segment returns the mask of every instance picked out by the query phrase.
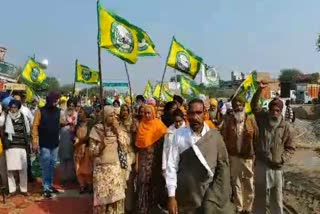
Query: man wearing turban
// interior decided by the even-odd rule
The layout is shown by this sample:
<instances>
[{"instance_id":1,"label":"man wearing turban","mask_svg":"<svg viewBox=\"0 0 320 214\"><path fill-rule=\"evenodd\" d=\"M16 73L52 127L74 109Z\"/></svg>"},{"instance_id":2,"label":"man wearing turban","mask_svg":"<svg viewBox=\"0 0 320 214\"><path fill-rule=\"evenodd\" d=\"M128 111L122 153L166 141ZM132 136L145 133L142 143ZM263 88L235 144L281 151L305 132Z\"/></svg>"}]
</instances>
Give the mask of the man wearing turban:
<instances>
[{"instance_id":1,"label":"man wearing turban","mask_svg":"<svg viewBox=\"0 0 320 214\"><path fill-rule=\"evenodd\" d=\"M242 96L237 96L232 101L232 106L234 110L234 114L227 114L221 131L228 151L230 163L231 179L233 194L233 199L237 213L243 213L241 214L251 213L254 200L254 175L253 171L254 155L254 144L256 143L258 134L258 128L254 116L245 113L245 104L246 100Z\"/></svg>"},{"instance_id":2,"label":"man wearing turban","mask_svg":"<svg viewBox=\"0 0 320 214\"><path fill-rule=\"evenodd\" d=\"M255 147L256 162L255 165L255 193L256 191L254 209L258 213L267 213L268 209L271 214L283 214L283 165L289 161L295 151L294 134L291 125L282 117L282 112L284 105L280 98L273 99L269 104L269 110L264 112L259 104L259 100L263 89L267 86L265 83L261 82L258 90L251 101L251 107L256 119L259 130L259 137Z\"/></svg>"},{"instance_id":3,"label":"man wearing turban","mask_svg":"<svg viewBox=\"0 0 320 214\"><path fill-rule=\"evenodd\" d=\"M28 137L30 133L30 126L29 122L27 118L21 111L21 102L17 100L12 99L9 104L9 110L6 118L5 125L5 137L4 144L8 174L8 183L10 196L11 195L15 194L17 190L14 172L17 171L19 172L19 181L20 191L22 195L27 195L28 174L27 172L28 168L27 159L27 147L31 145L29 145Z\"/></svg>"},{"instance_id":4,"label":"man wearing turban","mask_svg":"<svg viewBox=\"0 0 320 214\"><path fill-rule=\"evenodd\" d=\"M44 107L36 111L33 125L32 130L32 142L33 150L36 152L40 151L40 162L42 170L43 187L44 193L44 197L48 198L52 198L52 193L59 193L53 186L54 171L57 159L59 140L60 126L63 121L61 111L57 106L61 95L57 92L50 92L46 98L46 103Z\"/></svg>"},{"instance_id":5,"label":"man wearing turban","mask_svg":"<svg viewBox=\"0 0 320 214\"><path fill-rule=\"evenodd\" d=\"M210 98L209 102L210 106L208 111L210 118L210 119L214 125L215 128L218 128L220 125L222 121L222 116L219 110L218 103L218 101L214 98Z\"/></svg>"}]
</instances>

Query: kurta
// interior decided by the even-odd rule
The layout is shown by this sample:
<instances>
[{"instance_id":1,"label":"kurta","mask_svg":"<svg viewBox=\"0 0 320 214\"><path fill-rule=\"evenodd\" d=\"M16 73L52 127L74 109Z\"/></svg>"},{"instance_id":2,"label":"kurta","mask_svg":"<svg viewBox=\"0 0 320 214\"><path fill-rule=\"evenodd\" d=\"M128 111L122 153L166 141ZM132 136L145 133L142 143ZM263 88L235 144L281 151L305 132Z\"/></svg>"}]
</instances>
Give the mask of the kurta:
<instances>
[{"instance_id":1,"label":"kurta","mask_svg":"<svg viewBox=\"0 0 320 214\"><path fill-rule=\"evenodd\" d=\"M93 175L94 204L93 213L104 214L104 213L115 214L120 214L124 213L125 183L125 179L123 175L123 171L120 165L117 149L118 149L118 141L121 143L126 143L127 139L125 134L120 130L118 139L111 131L109 127L105 127L106 131L105 134L102 124L97 124L99 125L94 126L90 133L90 143L89 147L90 151L94 158Z\"/></svg>"},{"instance_id":2,"label":"kurta","mask_svg":"<svg viewBox=\"0 0 320 214\"><path fill-rule=\"evenodd\" d=\"M88 138L90 131L91 126L88 121L87 123L80 122L79 126L77 128L76 132L76 136L77 142L75 143L74 154L74 159L76 172L78 180L79 183L81 187L84 187L85 185L92 184L92 181L93 161L90 155L89 146L89 138Z\"/></svg>"}]
</instances>

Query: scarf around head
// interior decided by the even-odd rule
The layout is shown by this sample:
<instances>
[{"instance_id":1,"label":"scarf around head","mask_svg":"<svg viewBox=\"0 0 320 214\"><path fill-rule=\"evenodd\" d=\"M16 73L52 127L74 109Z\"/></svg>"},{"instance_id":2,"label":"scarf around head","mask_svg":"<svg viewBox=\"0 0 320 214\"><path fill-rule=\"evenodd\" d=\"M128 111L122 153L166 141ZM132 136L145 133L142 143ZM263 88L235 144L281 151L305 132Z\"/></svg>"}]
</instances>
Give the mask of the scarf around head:
<instances>
[{"instance_id":1,"label":"scarf around head","mask_svg":"<svg viewBox=\"0 0 320 214\"><path fill-rule=\"evenodd\" d=\"M165 135L167 131L167 127L162 123L162 121L156 118L156 112L154 107L150 105L145 105L144 108L150 108L152 111L152 119L147 121L144 117L142 120L139 124L138 130L136 138L136 146L139 148L146 148L152 145L158 141L159 139Z\"/></svg>"}]
</instances>

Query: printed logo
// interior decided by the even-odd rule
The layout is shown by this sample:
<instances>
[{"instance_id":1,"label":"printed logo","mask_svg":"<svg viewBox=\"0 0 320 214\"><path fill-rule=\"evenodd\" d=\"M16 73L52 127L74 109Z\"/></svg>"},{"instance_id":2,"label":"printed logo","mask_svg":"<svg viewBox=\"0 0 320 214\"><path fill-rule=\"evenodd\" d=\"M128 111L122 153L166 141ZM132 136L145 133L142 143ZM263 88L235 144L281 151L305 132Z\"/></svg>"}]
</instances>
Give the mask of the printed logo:
<instances>
[{"instance_id":1,"label":"printed logo","mask_svg":"<svg viewBox=\"0 0 320 214\"><path fill-rule=\"evenodd\" d=\"M119 52L126 53L130 53L133 51L134 47L134 41L132 33L125 27L117 22L115 21L114 21L111 26L111 38L113 45Z\"/></svg>"},{"instance_id":2,"label":"printed logo","mask_svg":"<svg viewBox=\"0 0 320 214\"><path fill-rule=\"evenodd\" d=\"M40 72L39 68L35 67L33 68L32 69L32 70L30 74L30 77L33 82L39 81L38 80L38 78L40 74Z\"/></svg>"},{"instance_id":3,"label":"printed logo","mask_svg":"<svg viewBox=\"0 0 320 214\"><path fill-rule=\"evenodd\" d=\"M82 77L85 81L89 81L92 77L92 72L87 68L82 68L82 74L81 72Z\"/></svg>"},{"instance_id":4,"label":"printed logo","mask_svg":"<svg viewBox=\"0 0 320 214\"><path fill-rule=\"evenodd\" d=\"M189 56L183 51L181 51L177 53L176 62L176 67L182 71L185 71L186 72L190 70L190 61Z\"/></svg>"}]
</instances>

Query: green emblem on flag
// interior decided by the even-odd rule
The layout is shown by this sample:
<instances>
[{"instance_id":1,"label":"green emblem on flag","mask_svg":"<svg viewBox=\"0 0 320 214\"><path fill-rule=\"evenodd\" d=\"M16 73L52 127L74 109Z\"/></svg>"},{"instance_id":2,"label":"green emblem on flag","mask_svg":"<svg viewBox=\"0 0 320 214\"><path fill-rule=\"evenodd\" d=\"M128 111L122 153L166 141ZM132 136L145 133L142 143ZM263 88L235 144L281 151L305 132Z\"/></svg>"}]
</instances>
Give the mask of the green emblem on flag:
<instances>
[{"instance_id":1,"label":"green emblem on flag","mask_svg":"<svg viewBox=\"0 0 320 214\"><path fill-rule=\"evenodd\" d=\"M149 46L148 43L144 37L140 42L139 40L138 50L142 52L143 51L147 50Z\"/></svg>"},{"instance_id":2,"label":"green emblem on flag","mask_svg":"<svg viewBox=\"0 0 320 214\"><path fill-rule=\"evenodd\" d=\"M36 82L37 81L40 74L40 69L39 71L38 67L33 67L31 72L30 77L33 82Z\"/></svg>"},{"instance_id":3,"label":"green emblem on flag","mask_svg":"<svg viewBox=\"0 0 320 214\"><path fill-rule=\"evenodd\" d=\"M82 74L81 72L82 77L85 81L89 81L92 77L92 73L88 68L84 67L82 69Z\"/></svg>"},{"instance_id":4,"label":"green emblem on flag","mask_svg":"<svg viewBox=\"0 0 320 214\"><path fill-rule=\"evenodd\" d=\"M190 70L190 60L189 56L183 51L181 51L177 53L176 63L176 67L181 70L186 72Z\"/></svg>"},{"instance_id":5,"label":"green emblem on flag","mask_svg":"<svg viewBox=\"0 0 320 214\"><path fill-rule=\"evenodd\" d=\"M117 22L118 21L114 21L111 26L111 39L114 47L119 51L123 53L130 53L133 51L134 47L134 41L132 33L125 27Z\"/></svg>"}]
</instances>

